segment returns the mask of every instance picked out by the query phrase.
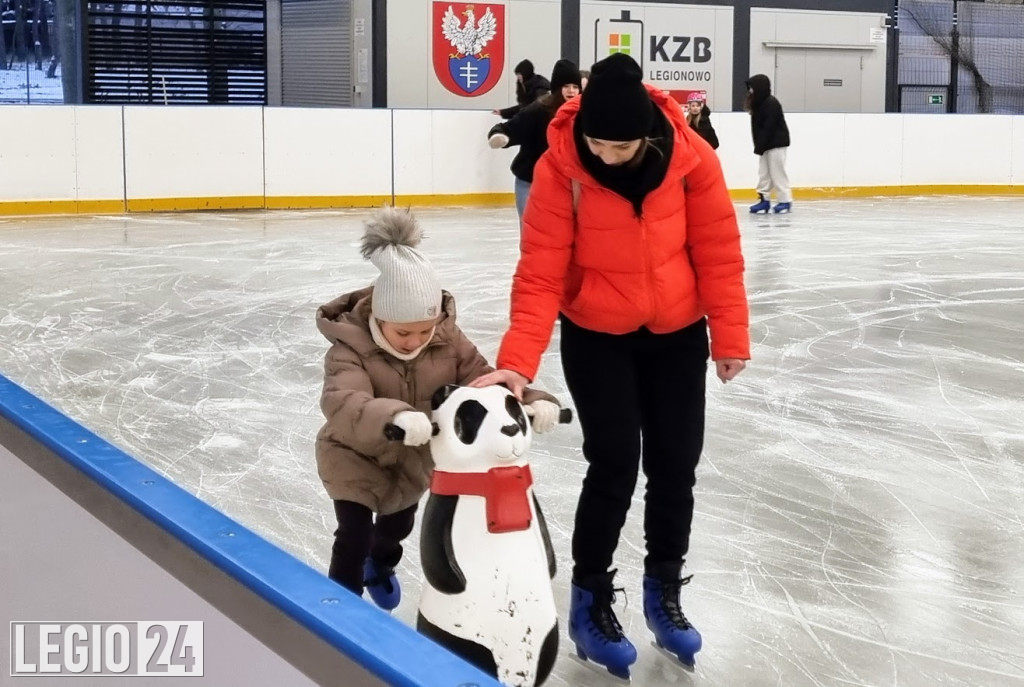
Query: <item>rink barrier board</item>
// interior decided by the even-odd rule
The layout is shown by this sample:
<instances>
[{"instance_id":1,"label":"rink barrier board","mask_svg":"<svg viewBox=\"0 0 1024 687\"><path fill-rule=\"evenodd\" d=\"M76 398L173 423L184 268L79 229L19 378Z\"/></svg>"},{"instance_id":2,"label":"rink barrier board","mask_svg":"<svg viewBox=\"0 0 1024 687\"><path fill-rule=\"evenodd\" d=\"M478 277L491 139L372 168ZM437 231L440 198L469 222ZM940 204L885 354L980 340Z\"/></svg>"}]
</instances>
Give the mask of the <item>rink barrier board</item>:
<instances>
[{"instance_id":1,"label":"rink barrier board","mask_svg":"<svg viewBox=\"0 0 1024 687\"><path fill-rule=\"evenodd\" d=\"M108 214L213 210L278 209L300 210L379 207L385 204L415 207L510 207L514 205L514 193L481 193L476 194L426 195L321 196L185 198L144 199L114 200L66 201L0 201L0 215L9 216L29 215ZM927 185L793 188L795 200L812 200L863 197L897 197L937 195L1011 196L1024 195L1024 185ZM733 200L742 202L758 196L756 189L733 189L728 192Z\"/></svg>"},{"instance_id":2,"label":"rink barrier board","mask_svg":"<svg viewBox=\"0 0 1024 687\"><path fill-rule=\"evenodd\" d=\"M0 374L0 444L162 568L318 684L336 684L347 677L338 667L354 666L365 672L362 680L353 673L352 683L367 684L366 674L385 684L413 687L425 685L500 687L493 679L394 618L343 589L318 572L189 493ZM217 647L206 646L207 655Z\"/></svg>"}]
</instances>

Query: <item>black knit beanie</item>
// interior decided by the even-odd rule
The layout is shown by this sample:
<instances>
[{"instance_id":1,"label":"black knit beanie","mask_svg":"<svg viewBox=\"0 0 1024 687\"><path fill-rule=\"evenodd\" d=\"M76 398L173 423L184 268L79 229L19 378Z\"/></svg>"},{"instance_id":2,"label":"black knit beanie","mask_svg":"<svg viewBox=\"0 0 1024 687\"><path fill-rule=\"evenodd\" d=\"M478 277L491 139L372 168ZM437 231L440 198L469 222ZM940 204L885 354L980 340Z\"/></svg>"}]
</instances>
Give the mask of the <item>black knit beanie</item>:
<instances>
[{"instance_id":1,"label":"black knit beanie","mask_svg":"<svg viewBox=\"0 0 1024 687\"><path fill-rule=\"evenodd\" d=\"M592 138L613 141L628 141L643 138L649 134L654 121L653 105L647 91L642 82L642 72L638 64L629 56L621 53L615 53L593 65L587 87L582 91L579 113L583 134Z\"/></svg>"},{"instance_id":2,"label":"black knit beanie","mask_svg":"<svg viewBox=\"0 0 1024 687\"><path fill-rule=\"evenodd\" d=\"M523 79L525 80L535 75L535 71L533 63L529 59L524 59L514 67L514 73L522 75Z\"/></svg>"},{"instance_id":3,"label":"black knit beanie","mask_svg":"<svg viewBox=\"0 0 1024 687\"><path fill-rule=\"evenodd\" d=\"M556 62L553 69L550 81L551 87L551 91L557 93L564 86L570 84L574 84L581 88L582 82L581 74L575 63L570 60L562 59Z\"/></svg>"}]
</instances>

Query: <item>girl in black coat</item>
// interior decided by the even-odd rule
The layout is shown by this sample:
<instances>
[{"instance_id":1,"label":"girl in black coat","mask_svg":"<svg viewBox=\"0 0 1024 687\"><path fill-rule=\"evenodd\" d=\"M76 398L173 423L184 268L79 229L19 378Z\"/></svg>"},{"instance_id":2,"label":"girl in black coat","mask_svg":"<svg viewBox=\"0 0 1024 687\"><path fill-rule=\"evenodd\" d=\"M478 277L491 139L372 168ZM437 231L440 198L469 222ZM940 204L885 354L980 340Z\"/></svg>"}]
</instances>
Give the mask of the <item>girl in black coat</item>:
<instances>
[{"instance_id":1,"label":"girl in black coat","mask_svg":"<svg viewBox=\"0 0 1024 687\"><path fill-rule=\"evenodd\" d=\"M749 208L751 213L769 212L771 190L775 190L778 202L772 210L776 213L791 211L792 195L785 167L786 156L790 142L790 136L781 104L771 93L770 80L765 74L753 75L746 83L748 92L744 108L750 113L755 154L760 156L758 186L759 202Z\"/></svg>"},{"instance_id":2,"label":"girl in black coat","mask_svg":"<svg viewBox=\"0 0 1024 687\"><path fill-rule=\"evenodd\" d=\"M547 128L555 113L562 104L580 93L581 76L576 64L569 60L560 60L555 64L551 79L551 92L525 107L507 121L496 125L488 132L488 142L491 148L501 148L519 145L520 150L511 164L511 170L515 178L514 186L517 212L521 221L532 180L534 167L541 155L548 149Z\"/></svg>"},{"instance_id":3,"label":"girl in black coat","mask_svg":"<svg viewBox=\"0 0 1024 687\"><path fill-rule=\"evenodd\" d=\"M694 93L689 96L687 100L687 112L686 119L691 128L697 132L714 149L719 148L719 140L710 120L711 111L707 106L700 94Z\"/></svg>"}]
</instances>

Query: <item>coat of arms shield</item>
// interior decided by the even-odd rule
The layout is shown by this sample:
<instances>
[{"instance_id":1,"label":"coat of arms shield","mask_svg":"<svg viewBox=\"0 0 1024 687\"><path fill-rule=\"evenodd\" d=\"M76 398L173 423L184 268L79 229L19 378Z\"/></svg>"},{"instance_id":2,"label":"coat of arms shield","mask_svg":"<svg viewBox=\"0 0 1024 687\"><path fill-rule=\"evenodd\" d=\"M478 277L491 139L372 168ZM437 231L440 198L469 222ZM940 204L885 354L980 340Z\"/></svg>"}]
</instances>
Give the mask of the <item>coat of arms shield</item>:
<instances>
[{"instance_id":1,"label":"coat of arms shield","mask_svg":"<svg viewBox=\"0 0 1024 687\"><path fill-rule=\"evenodd\" d=\"M501 77L505 60L505 5L492 3L452 3L443 2L432 2L432 55L435 74L441 83L448 91L463 97L475 97L491 91Z\"/></svg>"}]
</instances>

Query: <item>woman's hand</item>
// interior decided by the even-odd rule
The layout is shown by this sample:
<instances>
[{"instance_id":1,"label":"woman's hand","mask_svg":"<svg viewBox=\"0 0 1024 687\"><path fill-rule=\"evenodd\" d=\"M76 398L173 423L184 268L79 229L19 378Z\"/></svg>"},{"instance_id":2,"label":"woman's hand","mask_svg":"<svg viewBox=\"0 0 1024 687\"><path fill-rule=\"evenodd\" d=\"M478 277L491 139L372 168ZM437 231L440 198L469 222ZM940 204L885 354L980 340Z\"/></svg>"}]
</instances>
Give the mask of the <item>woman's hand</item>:
<instances>
[{"instance_id":1,"label":"woman's hand","mask_svg":"<svg viewBox=\"0 0 1024 687\"><path fill-rule=\"evenodd\" d=\"M739 374L745 368L746 364L745 360L737 359L727 358L715 361L717 370L717 375L722 382L725 383L731 380Z\"/></svg>"},{"instance_id":2,"label":"woman's hand","mask_svg":"<svg viewBox=\"0 0 1024 687\"><path fill-rule=\"evenodd\" d=\"M500 384L505 384L518 400L522 401L524 389L529 382L527 378L519 373L512 370L500 369L481 376L471 382L468 386L476 388L480 388Z\"/></svg>"}]
</instances>

